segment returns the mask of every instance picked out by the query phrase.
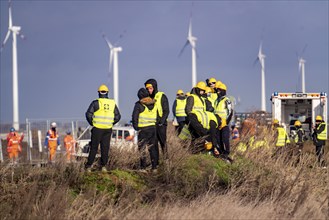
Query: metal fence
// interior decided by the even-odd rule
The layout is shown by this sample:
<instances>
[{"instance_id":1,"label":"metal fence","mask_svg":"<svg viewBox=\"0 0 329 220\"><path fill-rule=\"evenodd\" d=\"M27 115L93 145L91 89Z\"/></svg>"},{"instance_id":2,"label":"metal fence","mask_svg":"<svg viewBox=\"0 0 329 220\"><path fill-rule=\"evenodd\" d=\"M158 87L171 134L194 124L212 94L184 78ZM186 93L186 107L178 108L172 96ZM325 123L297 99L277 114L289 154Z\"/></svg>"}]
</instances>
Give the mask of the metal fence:
<instances>
[{"instance_id":1,"label":"metal fence","mask_svg":"<svg viewBox=\"0 0 329 220\"><path fill-rule=\"evenodd\" d=\"M44 145L45 139L47 132L50 128L51 122L56 122L57 126L57 131L59 135L61 145L63 146L63 140L65 136L67 131L71 131L71 133L76 140L85 129L88 125L85 119L59 119L53 118L55 119L26 119L26 124L25 139L27 142L27 148L26 152L27 156L27 160L32 162L37 160L38 161L42 161L47 160L47 151L45 151Z\"/></svg>"}]
</instances>

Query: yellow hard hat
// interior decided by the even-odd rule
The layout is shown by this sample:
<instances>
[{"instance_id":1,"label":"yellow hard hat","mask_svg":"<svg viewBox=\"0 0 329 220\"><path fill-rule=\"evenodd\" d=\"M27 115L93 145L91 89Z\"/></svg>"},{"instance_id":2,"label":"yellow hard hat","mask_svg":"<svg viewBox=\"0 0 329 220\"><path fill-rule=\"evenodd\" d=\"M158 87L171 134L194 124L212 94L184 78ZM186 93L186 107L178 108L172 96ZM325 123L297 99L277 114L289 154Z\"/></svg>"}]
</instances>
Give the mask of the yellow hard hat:
<instances>
[{"instance_id":1,"label":"yellow hard hat","mask_svg":"<svg viewBox=\"0 0 329 220\"><path fill-rule=\"evenodd\" d=\"M212 142L206 142L204 145L205 149L207 150L211 150L212 148Z\"/></svg>"},{"instance_id":2,"label":"yellow hard hat","mask_svg":"<svg viewBox=\"0 0 329 220\"><path fill-rule=\"evenodd\" d=\"M191 95L190 92L188 92L184 95L189 96Z\"/></svg>"},{"instance_id":3,"label":"yellow hard hat","mask_svg":"<svg viewBox=\"0 0 329 220\"><path fill-rule=\"evenodd\" d=\"M207 86L205 90L205 93L211 93L212 91L212 89L211 88Z\"/></svg>"},{"instance_id":4,"label":"yellow hard hat","mask_svg":"<svg viewBox=\"0 0 329 220\"><path fill-rule=\"evenodd\" d=\"M197 83L196 87L202 90L206 90L206 83L202 81L201 81Z\"/></svg>"},{"instance_id":5,"label":"yellow hard hat","mask_svg":"<svg viewBox=\"0 0 329 220\"><path fill-rule=\"evenodd\" d=\"M221 87L223 83L219 80L218 80L215 85L215 88L217 88Z\"/></svg>"},{"instance_id":6,"label":"yellow hard hat","mask_svg":"<svg viewBox=\"0 0 329 220\"><path fill-rule=\"evenodd\" d=\"M218 81L214 78L210 78L209 81L209 83L216 83Z\"/></svg>"},{"instance_id":7,"label":"yellow hard hat","mask_svg":"<svg viewBox=\"0 0 329 220\"><path fill-rule=\"evenodd\" d=\"M225 90L226 92L227 88L226 85L223 83L221 83L217 86L219 87L216 86L217 84L216 82L216 84L215 87L222 90Z\"/></svg>"},{"instance_id":8,"label":"yellow hard hat","mask_svg":"<svg viewBox=\"0 0 329 220\"><path fill-rule=\"evenodd\" d=\"M109 91L108 87L104 84L103 84L98 88L98 92L105 91L105 92L109 92Z\"/></svg>"},{"instance_id":9,"label":"yellow hard hat","mask_svg":"<svg viewBox=\"0 0 329 220\"><path fill-rule=\"evenodd\" d=\"M279 120L278 119L274 119L273 122L273 124L279 124Z\"/></svg>"},{"instance_id":10,"label":"yellow hard hat","mask_svg":"<svg viewBox=\"0 0 329 220\"><path fill-rule=\"evenodd\" d=\"M317 117L316 115L316 121L322 121L323 120L322 116L318 115Z\"/></svg>"},{"instance_id":11,"label":"yellow hard hat","mask_svg":"<svg viewBox=\"0 0 329 220\"><path fill-rule=\"evenodd\" d=\"M298 120L296 120L294 124L294 126L301 126L301 122Z\"/></svg>"},{"instance_id":12,"label":"yellow hard hat","mask_svg":"<svg viewBox=\"0 0 329 220\"><path fill-rule=\"evenodd\" d=\"M184 94L183 90L179 89L176 94L178 95L183 94Z\"/></svg>"}]
</instances>

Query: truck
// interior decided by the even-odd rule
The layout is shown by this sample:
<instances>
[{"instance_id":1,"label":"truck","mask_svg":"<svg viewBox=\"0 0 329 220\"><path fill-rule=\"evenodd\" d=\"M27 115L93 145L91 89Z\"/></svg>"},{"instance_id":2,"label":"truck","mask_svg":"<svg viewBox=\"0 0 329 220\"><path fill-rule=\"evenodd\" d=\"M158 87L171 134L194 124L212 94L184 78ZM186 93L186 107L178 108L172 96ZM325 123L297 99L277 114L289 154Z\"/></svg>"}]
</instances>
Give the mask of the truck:
<instances>
[{"instance_id":1,"label":"truck","mask_svg":"<svg viewBox=\"0 0 329 220\"><path fill-rule=\"evenodd\" d=\"M296 120L299 120L301 123L306 135L310 137L312 132L312 126L315 125L315 119L317 115L321 115L323 119L327 124L327 113L328 109L327 104L327 95L325 92L315 93L303 93L297 92L293 93L283 92L274 92L271 97L272 107L272 120L277 119L282 126L286 129L287 133L293 136L295 132L295 128L294 124Z\"/></svg>"}]
</instances>

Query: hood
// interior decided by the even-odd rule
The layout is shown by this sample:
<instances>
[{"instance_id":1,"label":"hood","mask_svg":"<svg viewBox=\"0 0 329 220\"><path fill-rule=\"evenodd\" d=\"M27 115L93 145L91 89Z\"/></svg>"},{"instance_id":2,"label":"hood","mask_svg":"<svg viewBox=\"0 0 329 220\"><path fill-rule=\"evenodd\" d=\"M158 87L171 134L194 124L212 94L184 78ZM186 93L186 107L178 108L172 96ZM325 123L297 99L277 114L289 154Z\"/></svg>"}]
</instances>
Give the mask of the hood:
<instances>
[{"instance_id":1,"label":"hood","mask_svg":"<svg viewBox=\"0 0 329 220\"><path fill-rule=\"evenodd\" d=\"M108 93L104 94L98 93L100 99L101 98L108 98Z\"/></svg>"},{"instance_id":2,"label":"hood","mask_svg":"<svg viewBox=\"0 0 329 220\"><path fill-rule=\"evenodd\" d=\"M149 97L149 95L148 91L144 88L140 88L138 91L137 95L140 100L144 98Z\"/></svg>"},{"instance_id":3,"label":"hood","mask_svg":"<svg viewBox=\"0 0 329 220\"><path fill-rule=\"evenodd\" d=\"M152 84L152 85L154 89L154 91L152 95L151 96L153 99L155 95L158 91L157 85L157 81L154 79L148 79L144 84L145 88L147 84Z\"/></svg>"}]
</instances>

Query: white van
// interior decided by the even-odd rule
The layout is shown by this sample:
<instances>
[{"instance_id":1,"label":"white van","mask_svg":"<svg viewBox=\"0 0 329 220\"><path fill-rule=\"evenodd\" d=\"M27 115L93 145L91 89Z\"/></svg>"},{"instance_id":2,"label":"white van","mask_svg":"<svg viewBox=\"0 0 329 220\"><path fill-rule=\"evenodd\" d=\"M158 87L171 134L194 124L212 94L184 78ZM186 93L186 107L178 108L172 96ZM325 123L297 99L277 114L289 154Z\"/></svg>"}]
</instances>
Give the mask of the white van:
<instances>
[{"instance_id":1,"label":"white van","mask_svg":"<svg viewBox=\"0 0 329 220\"><path fill-rule=\"evenodd\" d=\"M133 127L115 126L114 126L112 130L111 145L111 147L118 147L122 148L123 146L131 148L137 146L137 136ZM75 152L73 155L79 157L88 157L91 139L91 132L92 126L88 126L77 139L76 143ZM97 158L101 155L97 154L96 156Z\"/></svg>"}]
</instances>

